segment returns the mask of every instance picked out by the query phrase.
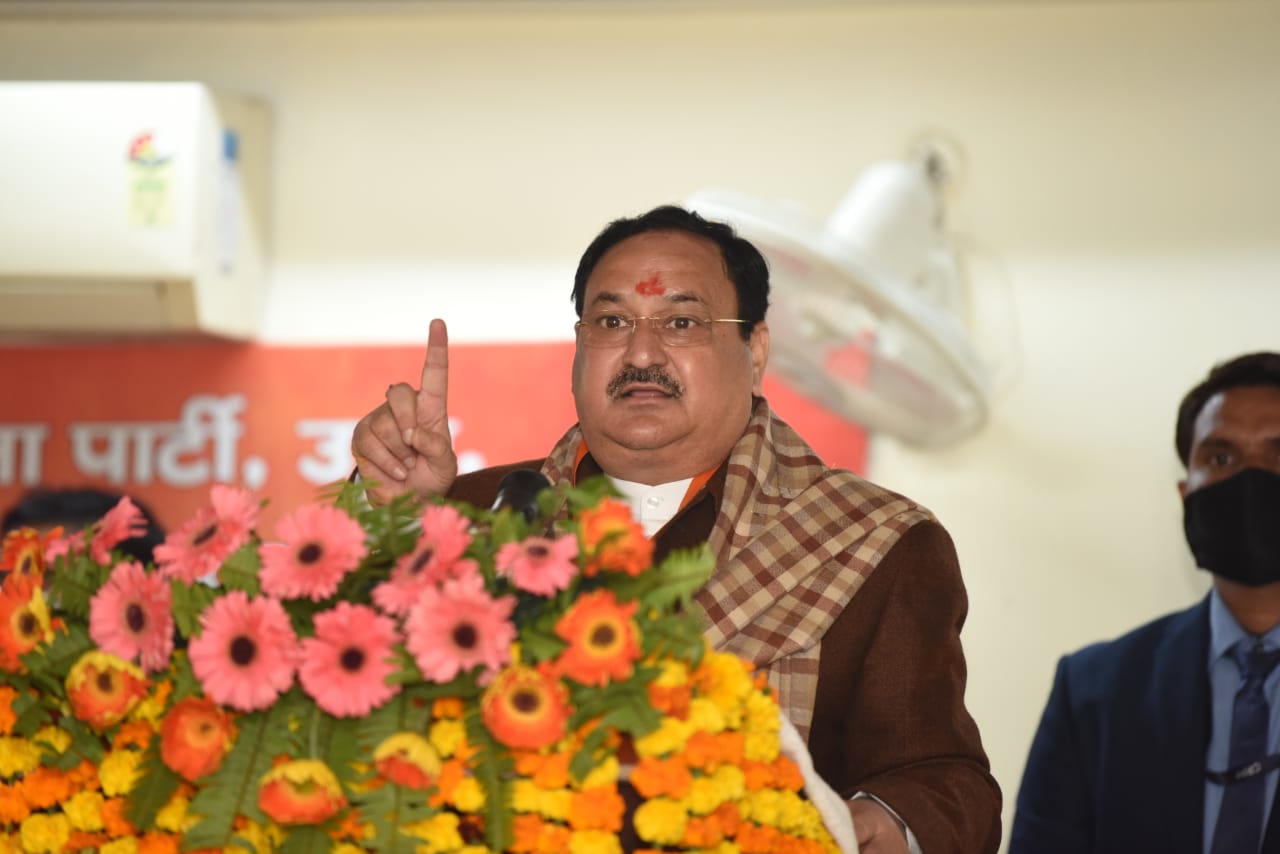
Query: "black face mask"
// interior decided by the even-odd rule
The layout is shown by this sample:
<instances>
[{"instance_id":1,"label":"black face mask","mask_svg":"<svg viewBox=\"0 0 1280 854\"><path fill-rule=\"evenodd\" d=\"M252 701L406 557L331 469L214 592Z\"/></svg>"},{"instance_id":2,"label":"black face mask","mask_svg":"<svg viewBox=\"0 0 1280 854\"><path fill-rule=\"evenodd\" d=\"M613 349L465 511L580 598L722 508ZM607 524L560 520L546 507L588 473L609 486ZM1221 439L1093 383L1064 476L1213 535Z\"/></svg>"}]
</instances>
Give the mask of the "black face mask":
<instances>
[{"instance_id":1,"label":"black face mask","mask_svg":"<svg viewBox=\"0 0 1280 854\"><path fill-rule=\"evenodd\" d=\"M1280 580L1280 474L1263 469L1249 468L1221 481L1187 494L1184 500L1184 528L1187 540L1198 566L1229 580L1250 586L1257 586Z\"/></svg>"}]
</instances>

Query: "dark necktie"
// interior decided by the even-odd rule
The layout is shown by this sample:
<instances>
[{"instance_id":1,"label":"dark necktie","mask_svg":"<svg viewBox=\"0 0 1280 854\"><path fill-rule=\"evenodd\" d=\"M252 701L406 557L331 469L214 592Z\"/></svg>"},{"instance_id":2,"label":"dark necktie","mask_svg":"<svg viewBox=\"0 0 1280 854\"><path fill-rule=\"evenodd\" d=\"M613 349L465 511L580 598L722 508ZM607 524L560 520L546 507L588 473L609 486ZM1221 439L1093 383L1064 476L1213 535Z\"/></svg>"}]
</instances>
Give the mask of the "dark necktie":
<instances>
[{"instance_id":1,"label":"dark necktie","mask_svg":"<svg viewBox=\"0 0 1280 854\"><path fill-rule=\"evenodd\" d=\"M1228 763L1229 768L1238 768L1264 759L1267 753L1269 709L1263 686L1266 677L1280 660L1280 651L1263 651L1260 640L1249 646L1243 640L1233 647L1232 655L1240 671L1242 684L1234 700ZM1259 773L1226 785L1211 847L1211 854L1258 854L1261 839L1265 789L1265 774Z\"/></svg>"}]
</instances>

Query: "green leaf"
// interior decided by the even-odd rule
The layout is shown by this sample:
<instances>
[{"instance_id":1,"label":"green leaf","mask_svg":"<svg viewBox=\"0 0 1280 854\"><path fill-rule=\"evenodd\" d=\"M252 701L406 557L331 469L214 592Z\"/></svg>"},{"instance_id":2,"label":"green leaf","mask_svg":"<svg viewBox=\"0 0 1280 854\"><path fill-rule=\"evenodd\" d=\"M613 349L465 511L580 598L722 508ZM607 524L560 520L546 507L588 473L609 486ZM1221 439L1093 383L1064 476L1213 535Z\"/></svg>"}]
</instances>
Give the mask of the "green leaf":
<instances>
[{"instance_id":1,"label":"green leaf","mask_svg":"<svg viewBox=\"0 0 1280 854\"><path fill-rule=\"evenodd\" d=\"M192 800L189 808L192 813L202 816L201 820L184 835L183 848L222 848L230 844L234 834L233 823L237 814L242 814L255 821L264 822L265 817L257 806L258 781L271 767L272 759L275 755L288 752L282 737L287 731L286 716L278 714L278 704L270 709L242 716L236 721L239 732L233 747L218 769L202 781L201 789Z\"/></svg>"},{"instance_id":2,"label":"green leaf","mask_svg":"<svg viewBox=\"0 0 1280 854\"><path fill-rule=\"evenodd\" d=\"M171 798L181 782L181 777L166 766L159 755L159 736L154 734L139 766L140 776L127 798L126 817L136 828L148 828L153 825L156 815Z\"/></svg>"},{"instance_id":3,"label":"green leaf","mask_svg":"<svg viewBox=\"0 0 1280 854\"><path fill-rule=\"evenodd\" d=\"M55 565L55 570L46 574L49 583L48 600L63 614L83 621L88 619L90 601L107 579L111 569L98 565L85 552L74 556L59 558Z\"/></svg>"},{"instance_id":4,"label":"green leaf","mask_svg":"<svg viewBox=\"0 0 1280 854\"><path fill-rule=\"evenodd\" d=\"M194 583L189 585L175 578L170 584L172 599L172 610L176 626L181 636L187 639L195 636L199 627L199 617L208 606L220 595L220 591L201 582Z\"/></svg>"},{"instance_id":5,"label":"green leaf","mask_svg":"<svg viewBox=\"0 0 1280 854\"><path fill-rule=\"evenodd\" d=\"M281 854L327 854L331 849L332 841L323 828L315 826L300 826L289 829L284 841L280 848Z\"/></svg>"},{"instance_id":6,"label":"green leaf","mask_svg":"<svg viewBox=\"0 0 1280 854\"><path fill-rule=\"evenodd\" d=\"M260 589L258 574L261 565L257 543L250 542L237 550L225 560L218 572L219 581L224 590L242 590L252 597L258 595Z\"/></svg>"},{"instance_id":7,"label":"green leaf","mask_svg":"<svg viewBox=\"0 0 1280 854\"><path fill-rule=\"evenodd\" d=\"M514 838L510 805L512 800L511 781L514 765L510 753L496 741L484 725L477 704L469 704L464 720L468 742L475 747L474 770L476 778L486 792L485 811L485 828L487 845L494 851L505 851L511 844Z\"/></svg>"}]
</instances>

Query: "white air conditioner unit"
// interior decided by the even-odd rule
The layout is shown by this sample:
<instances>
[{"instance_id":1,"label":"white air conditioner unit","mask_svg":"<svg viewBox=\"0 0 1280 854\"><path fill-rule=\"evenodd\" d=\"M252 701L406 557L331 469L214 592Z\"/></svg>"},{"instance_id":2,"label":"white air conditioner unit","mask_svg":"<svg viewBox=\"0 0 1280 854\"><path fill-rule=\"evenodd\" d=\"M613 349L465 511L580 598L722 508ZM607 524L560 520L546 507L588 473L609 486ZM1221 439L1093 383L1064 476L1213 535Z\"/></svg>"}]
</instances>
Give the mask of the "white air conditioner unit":
<instances>
[{"instance_id":1,"label":"white air conditioner unit","mask_svg":"<svg viewBox=\"0 0 1280 854\"><path fill-rule=\"evenodd\" d=\"M0 333L9 339L52 335L177 334L199 333L241 339L254 336L260 327L264 216L266 112L257 102L219 95L198 83L0 82Z\"/></svg>"}]
</instances>

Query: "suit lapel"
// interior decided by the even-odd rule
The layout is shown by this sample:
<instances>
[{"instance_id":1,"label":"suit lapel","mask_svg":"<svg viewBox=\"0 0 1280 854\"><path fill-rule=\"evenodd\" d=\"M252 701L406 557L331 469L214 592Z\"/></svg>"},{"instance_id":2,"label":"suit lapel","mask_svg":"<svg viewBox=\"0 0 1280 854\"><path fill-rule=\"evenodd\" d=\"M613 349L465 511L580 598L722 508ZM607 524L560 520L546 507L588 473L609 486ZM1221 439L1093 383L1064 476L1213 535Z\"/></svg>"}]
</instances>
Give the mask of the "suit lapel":
<instances>
[{"instance_id":1,"label":"suit lapel","mask_svg":"<svg viewBox=\"0 0 1280 854\"><path fill-rule=\"evenodd\" d=\"M1167 640L1156 652L1149 711L1156 734L1157 754L1151 772L1150 796L1166 802L1155 807L1164 813L1165 843L1159 850L1184 854L1200 854L1203 850L1204 764L1210 729L1209 713L1210 689L1205 665L1209 638L1207 597L1201 604L1183 613L1171 624Z\"/></svg>"}]
</instances>

